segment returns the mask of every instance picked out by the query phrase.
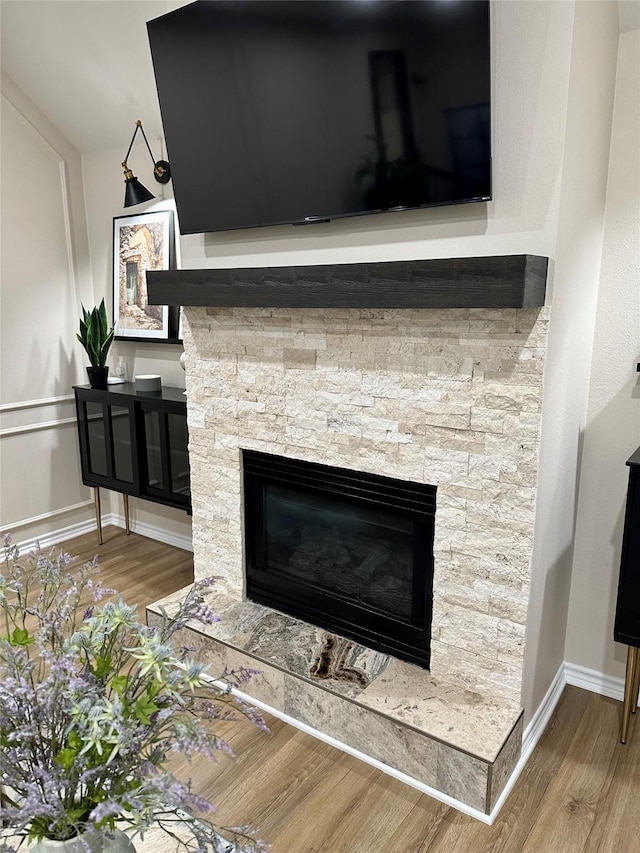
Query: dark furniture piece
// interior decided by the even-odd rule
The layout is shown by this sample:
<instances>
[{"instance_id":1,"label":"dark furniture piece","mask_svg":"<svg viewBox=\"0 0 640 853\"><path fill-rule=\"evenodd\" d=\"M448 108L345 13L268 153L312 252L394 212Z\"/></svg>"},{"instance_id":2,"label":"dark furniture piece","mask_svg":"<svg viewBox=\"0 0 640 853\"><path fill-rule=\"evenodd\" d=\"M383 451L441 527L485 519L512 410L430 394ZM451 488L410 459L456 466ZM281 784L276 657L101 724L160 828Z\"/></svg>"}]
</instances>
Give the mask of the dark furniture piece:
<instances>
[{"instance_id":1,"label":"dark furniture piece","mask_svg":"<svg viewBox=\"0 0 640 853\"><path fill-rule=\"evenodd\" d=\"M629 477L616 611L614 630L614 640L628 646L623 710L620 739L623 744L627 742L630 714L636 712L640 685L640 447L626 462L629 467Z\"/></svg>"},{"instance_id":2,"label":"dark furniture piece","mask_svg":"<svg viewBox=\"0 0 640 853\"><path fill-rule=\"evenodd\" d=\"M83 484L94 487L94 499L99 541L102 545L100 496L101 487L123 493L126 530L129 534L129 495L191 512L186 399L181 389L164 387L158 392L137 392L134 382L108 386L107 390L96 390L87 385L74 387L77 415Z\"/></svg>"}]
</instances>

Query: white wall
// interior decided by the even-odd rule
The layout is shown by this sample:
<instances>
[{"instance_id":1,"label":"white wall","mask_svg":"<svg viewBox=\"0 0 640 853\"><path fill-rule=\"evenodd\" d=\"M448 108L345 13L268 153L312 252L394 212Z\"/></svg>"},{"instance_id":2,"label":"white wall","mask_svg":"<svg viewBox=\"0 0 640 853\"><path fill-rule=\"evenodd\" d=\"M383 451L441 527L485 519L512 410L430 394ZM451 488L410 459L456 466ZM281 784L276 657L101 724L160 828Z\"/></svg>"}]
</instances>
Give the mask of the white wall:
<instances>
[{"instance_id":1,"label":"white wall","mask_svg":"<svg viewBox=\"0 0 640 853\"><path fill-rule=\"evenodd\" d=\"M72 386L86 383L87 356L75 338L82 303L89 308L103 298L111 306L112 217L123 215L124 179L120 164L125 151L102 152L83 161L82 157L4 72L2 76L2 197L0 321L0 532L11 532L15 542L46 541L74 535L95 525L92 492L82 484ZM113 369L119 354L124 355L130 374L160 372L166 384L184 388L185 376L178 362L181 346L115 343L109 361ZM132 529L189 548L192 522L186 513L147 502L131 500ZM121 496L103 492L103 514L123 515ZM140 179L150 187L157 187L150 172L140 169ZM149 157L144 148L141 164Z\"/></svg>"},{"instance_id":2,"label":"white wall","mask_svg":"<svg viewBox=\"0 0 640 853\"><path fill-rule=\"evenodd\" d=\"M0 528L19 542L45 536L62 528L71 531L93 516L91 493L81 483L72 385L85 381L81 345L74 340L80 303L94 304L85 224L80 155L4 74L2 78L2 152L0 330Z\"/></svg>"},{"instance_id":3,"label":"white wall","mask_svg":"<svg viewBox=\"0 0 640 853\"><path fill-rule=\"evenodd\" d=\"M525 647L525 675L522 699L527 715L538 706L563 659L574 543L579 468L580 438L584 427L603 238L604 213L618 38L617 10L614 4L578 2L575 7L564 145L564 160L560 184L561 200L555 258L555 284L551 305L551 330L545 379L539 486L529 618Z\"/></svg>"},{"instance_id":4,"label":"white wall","mask_svg":"<svg viewBox=\"0 0 640 853\"><path fill-rule=\"evenodd\" d=\"M640 100L637 93L640 76L640 29L620 35L616 93L608 188L606 203L603 253L593 348L587 416L583 437L578 508L565 659L575 664L612 675L623 676L626 648L613 642L613 627L628 475L625 461L640 444L640 375L634 370L640 359Z\"/></svg>"}]
</instances>

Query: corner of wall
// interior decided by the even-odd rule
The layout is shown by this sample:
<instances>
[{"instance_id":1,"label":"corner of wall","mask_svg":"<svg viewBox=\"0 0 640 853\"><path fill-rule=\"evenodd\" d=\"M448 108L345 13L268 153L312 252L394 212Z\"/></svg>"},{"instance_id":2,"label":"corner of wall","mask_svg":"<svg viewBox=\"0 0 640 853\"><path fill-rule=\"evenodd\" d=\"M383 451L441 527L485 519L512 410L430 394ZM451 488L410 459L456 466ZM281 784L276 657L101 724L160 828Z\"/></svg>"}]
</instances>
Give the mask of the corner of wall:
<instances>
[{"instance_id":1,"label":"corner of wall","mask_svg":"<svg viewBox=\"0 0 640 853\"><path fill-rule=\"evenodd\" d=\"M544 410L540 456L540 479L536 515L536 528L522 698L526 723L548 689L564 659L580 473L600 275L618 37L618 19L615 3L575 3L561 186L548 357L545 372Z\"/></svg>"}]
</instances>

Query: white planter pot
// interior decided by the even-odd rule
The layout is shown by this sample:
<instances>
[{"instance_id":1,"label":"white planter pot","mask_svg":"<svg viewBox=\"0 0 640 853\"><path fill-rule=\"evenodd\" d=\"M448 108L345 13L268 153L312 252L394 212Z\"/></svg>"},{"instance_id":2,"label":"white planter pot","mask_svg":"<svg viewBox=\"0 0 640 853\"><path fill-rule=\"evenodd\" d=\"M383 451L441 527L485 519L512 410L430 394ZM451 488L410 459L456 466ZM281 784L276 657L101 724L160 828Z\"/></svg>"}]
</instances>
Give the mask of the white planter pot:
<instances>
[{"instance_id":1,"label":"white planter pot","mask_svg":"<svg viewBox=\"0 0 640 853\"><path fill-rule=\"evenodd\" d=\"M78 837L62 841L43 839L28 849L33 853L90 853L127 853L135 853L135 846L125 833L116 828L113 839L93 836L85 842Z\"/></svg>"}]
</instances>

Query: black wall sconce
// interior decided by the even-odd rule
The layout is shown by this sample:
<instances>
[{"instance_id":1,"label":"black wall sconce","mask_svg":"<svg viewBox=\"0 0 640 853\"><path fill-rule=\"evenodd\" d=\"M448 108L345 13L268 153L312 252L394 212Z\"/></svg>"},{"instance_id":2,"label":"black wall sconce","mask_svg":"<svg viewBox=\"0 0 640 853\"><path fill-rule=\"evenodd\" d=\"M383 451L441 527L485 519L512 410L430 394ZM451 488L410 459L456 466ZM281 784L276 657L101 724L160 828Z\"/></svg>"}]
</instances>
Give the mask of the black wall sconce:
<instances>
[{"instance_id":1,"label":"black wall sconce","mask_svg":"<svg viewBox=\"0 0 640 853\"><path fill-rule=\"evenodd\" d=\"M134 206L150 200L155 197L147 188L143 186L128 167L127 162L134 141L138 131L141 131L152 161L154 165L154 176L156 181L162 184L166 184L170 180L171 174L169 163L165 160L155 161L145 133L141 121L137 120L135 130L130 144L122 164L125 178L125 195L124 208Z\"/></svg>"}]
</instances>

